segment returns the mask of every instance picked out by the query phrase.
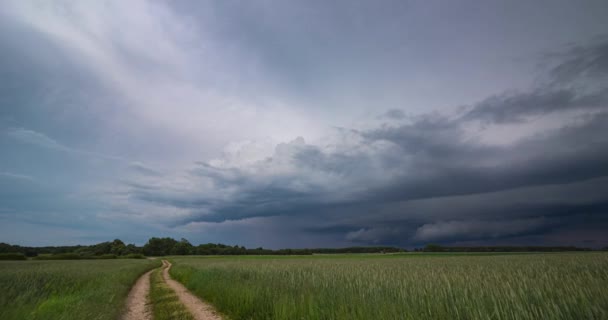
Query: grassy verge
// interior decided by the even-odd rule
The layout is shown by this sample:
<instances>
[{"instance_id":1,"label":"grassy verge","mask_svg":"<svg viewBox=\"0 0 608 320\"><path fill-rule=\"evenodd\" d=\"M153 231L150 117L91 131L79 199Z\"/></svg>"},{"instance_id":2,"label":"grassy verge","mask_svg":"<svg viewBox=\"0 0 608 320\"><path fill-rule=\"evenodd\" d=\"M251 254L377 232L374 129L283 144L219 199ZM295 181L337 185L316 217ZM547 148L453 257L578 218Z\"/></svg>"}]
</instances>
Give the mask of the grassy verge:
<instances>
[{"instance_id":1,"label":"grassy verge","mask_svg":"<svg viewBox=\"0 0 608 320\"><path fill-rule=\"evenodd\" d=\"M123 311L125 300L132 286L140 275L151 269L160 265L160 260L119 260L29 261L0 261L0 319L5 320L20 319L90 319L94 320L117 319Z\"/></svg>"},{"instance_id":2,"label":"grassy verge","mask_svg":"<svg viewBox=\"0 0 608 320\"><path fill-rule=\"evenodd\" d=\"M174 291L163 281L162 274L162 267L152 273L151 276L150 301L152 304L152 309L155 320L189 320L194 319L190 313L180 301Z\"/></svg>"},{"instance_id":3,"label":"grassy verge","mask_svg":"<svg viewBox=\"0 0 608 320\"><path fill-rule=\"evenodd\" d=\"M257 259L235 257L209 258L174 258L175 263L171 271L172 276L198 295L210 302L221 312L235 319L607 319L608 313L608 253L564 253L559 254L491 255L453 255L410 258L406 257L378 258L369 255L350 258L336 257Z\"/></svg>"}]
</instances>

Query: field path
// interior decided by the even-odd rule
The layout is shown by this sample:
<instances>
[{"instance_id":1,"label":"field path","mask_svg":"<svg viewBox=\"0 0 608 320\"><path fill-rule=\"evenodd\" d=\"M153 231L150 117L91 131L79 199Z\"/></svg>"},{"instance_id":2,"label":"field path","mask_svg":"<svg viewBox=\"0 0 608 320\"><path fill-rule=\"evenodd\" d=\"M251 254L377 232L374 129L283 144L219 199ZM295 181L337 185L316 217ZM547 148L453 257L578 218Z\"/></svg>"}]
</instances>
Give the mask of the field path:
<instances>
[{"instance_id":1,"label":"field path","mask_svg":"<svg viewBox=\"0 0 608 320\"><path fill-rule=\"evenodd\" d=\"M147 301L147 297L150 289L150 275L154 270L150 270L140 277L132 288L128 296L127 301L127 310L123 316L122 320L152 320L152 315L149 308Z\"/></svg>"},{"instance_id":2,"label":"field path","mask_svg":"<svg viewBox=\"0 0 608 320\"><path fill-rule=\"evenodd\" d=\"M170 278L169 271L172 265L167 260L163 260L163 278L170 288L174 290L182 304L184 304L196 320L221 320L221 317L212 306L204 302L194 295L180 283Z\"/></svg>"}]
</instances>

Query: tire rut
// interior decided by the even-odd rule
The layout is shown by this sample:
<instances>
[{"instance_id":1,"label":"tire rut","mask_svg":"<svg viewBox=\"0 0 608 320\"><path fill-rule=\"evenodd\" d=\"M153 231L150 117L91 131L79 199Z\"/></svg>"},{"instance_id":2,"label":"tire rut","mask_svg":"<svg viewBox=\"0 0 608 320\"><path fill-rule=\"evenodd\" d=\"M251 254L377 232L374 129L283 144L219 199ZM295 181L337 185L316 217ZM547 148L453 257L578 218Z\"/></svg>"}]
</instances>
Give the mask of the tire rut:
<instances>
[{"instance_id":1,"label":"tire rut","mask_svg":"<svg viewBox=\"0 0 608 320\"><path fill-rule=\"evenodd\" d=\"M127 309L122 318L122 320L152 320L152 315L148 301L148 295L150 288L150 274L156 269L154 269L147 272L140 277L132 288L127 299Z\"/></svg>"},{"instance_id":2,"label":"tire rut","mask_svg":"<svg viewBox=\"0 0 608 320\"><path fill-rule=\"evenodd\" d=\"M211 305L203 301L193 294L184 286L180 283L172 279L169 274L169 271L172 265L167 260L163 260L163 279L171 289L175 291L180 301L190 312L196 320L221 320L222 318Z\"/></svg>"}]
</instances>

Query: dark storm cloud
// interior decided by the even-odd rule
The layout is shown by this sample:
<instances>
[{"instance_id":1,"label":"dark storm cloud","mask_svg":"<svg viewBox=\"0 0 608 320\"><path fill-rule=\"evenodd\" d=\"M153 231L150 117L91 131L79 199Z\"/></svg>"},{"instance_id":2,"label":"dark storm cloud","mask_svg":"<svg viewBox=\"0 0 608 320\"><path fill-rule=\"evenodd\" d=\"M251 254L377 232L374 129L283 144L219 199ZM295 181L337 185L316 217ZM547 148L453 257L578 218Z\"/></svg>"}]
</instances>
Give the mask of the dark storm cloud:
<instances>
[{"instance_id":1,"label":"dark storm cloud","mask_svg":"<svg viewBox=\"0 0 608 320\"><path fill-rule=\"evenodd\" d=\"M602 113L592 117L582 125L563 128L543 136L528 138L512 146L500 147L489 147L465 142L452 136L441 139L440 129L432 130L420 140L420 129L415 130L415 137L408 135L409 129L398 128L381 133L375 132L374 137L385 137L410 148L413 152L408 154L416 165L413 171L408 173L397 184L389 186L383 194L386 199L400 200L485 192L534 185L565 183L607 175L608 171L608 140L605 135L597 134L608 129L608 113Z\"/></svg>"},{"instance_id":2,"label":"dark storm cloud","mask_svg":"<svg viewBox=\"0 0 608 320\"><path fill-rule=\"evenodd\" d=\"M564 52L559 52L546 55L545 58L552 60L558 59L559 63L549 72L549 78L553 84L566 84L583 79L605 79L608 74L608 35L595 37L597 42L589 45L574 45Z\"/></svg>"},{"instance_id":3,"label":"dark storm cloud","mask_svg":"<svg viewBox=\"0 0 608 320\"><path fill-rule=\"evenodd\" d=\"M301 138L277 145L272 155L253 164L242 166L199 164L187 174L191 185L175 190L171 184L152 189L133 186L130 195L136 199L189 210L191 215L178 219L177 224L193 222L220 222L258 217L295 216L303 223L315 221L315 226L301 226L300 230L313 233L336 234L353 243L387 243L404 245L434 241L453 242L463 240L503 239L547 233L555 228L592 218L602 224L608 211L608 199L598 191L605 187L608 174L608 88L604 82L594 82L588 87L581 87L580 77L592 74L597 79L606 73L603 56L605 44L599 44L590 49L579 49L583 58L571 56L552 71L552 76L561 79L559 86L550 85L524 93L506 94L483 100L463 115L454 118L433 114L410 118L392 110L386 116L399 121L364 130L338 130L336 138L323 145L308 144ZM467 127L472 120L480 120L488 125L517 125L531 116L542 116L548 114L561 115L562 126L544 129L541 133L528 136L506 145L489 144L470 137ZM586 186L596 186L593 198L585 196ZM552 189L563 197L550 197ZM581 111L575 115L567 113L574 110ZM492 200L502 205L492 206ZM535 200L530 194L540 195Z\"/></svg>"},{"instance_id":4,"label":"dark storm cloud","mask_svg":"<svg viewBox=\"0 0 608 320\"><path fill-rule=\"evenodd\" d=\"M537 234L552 228L557 228L593 219L599 224L605 224L608 219L608 203L604 191L608 186L608 178L605 177L566 184L547 185L518 188L500 191L390 202L383 202L359 211L350 210L350 216L332 220L326 225L308 230L322 233L347 234L351 240L361 243L370 242L403 245L415 243L422 244L429 241L445 241L469 239L505 239L526 234ZM458 234L449 234L450 229ZM528 221L531 225L526 225L523 221ZM505 228L501 229L503 223Z\"/></svg>"},{"instance_id":5,"label":"dark storm cloud","mask_svg":"<svg viewBox=\"0 0 608 320\"><path fill-rule=\"evenodd\" d=\"M217 222L263 216L303 214L315 220L329 212L351 210L347 205L375 204L461 195L470 195L530 186L541 186L549 184L564 184L608 175L608 139L598 133L608 129L608 114L599 114L582 125L561 129L548 136L528 139L514 146L502 147L467 146L464 142L452 141L455 136L446 137L447 143L438 138L441 134L420 138L420 130L414 130L417 136L372 133L375 139L365 139L365 144L375 144L384 137L401 143L401 157L376 154L373 162L361 155L328 154L311 145L292 153L291 164L300 170L357 180L361 183L362 190L346 189L323 190L323 185L335 183L329 178L320 182L310 181L305 173L300 175L282 175L270 178L231 169L225 174L206 175L215 185L236 190L226 201L220 197L208 199L209 195L190 196L194 198L173 197L153 192L139 195L142 199L190 209L205 209L205 213L188 218L195 221ZM534 216L545 216L549 212L587 212L600 215L607 207L601 203L569 206L563 204L523 207L507 206L493 212L498 216L507 217L514 212L527 212L533 217L514 223L507 219L501 220L508 226L509 234L520 234L515 230L529 220L540 226L545 220L535 220ZM475 237L475 232L486 226L490 229L500 229L500 220L491 222L474 220L439 224L427 224L426 230L436 230L421 233L415 239L441 239L440 235L448 232L438 230L471 230L470 239L491 234L488 230ZM394 226L374 228L357 233L349 233L349 240L380 238L382 232L402 236L403 229ZM365 185L365 180L375 178L372 163L380 164L383 170L399 173L382 186ZM423 222L429 217L417 217L418 224ZM538 228L527 227L520 230L529 232ZM351 211L353 215L374 213ZM273 160L267 160L266 165L273 167ZM345 196L352 191L354 196ZM394 161L399 158L406 161Z\"/></svg>"},{"instance_id":6,"label":"dark storm cloud","mask_svg":"<svg viewBox=\"0 0 608 320\"><path fill-rule=\"evenodd\" d=\"M588 43L571 43L607 32L606 5L598 2L564 2L552 6L532 1L509 4L463 2L445 3L393 1L373 2L338 1L313 3L275 2L128 1L53 1L53 5L27 0L2 1L0 19L0 241L45 244L128 238L142 245L149 236L188 237L193 243L213 241L250 246L336 246L373 243L410 244L432 241L553 241L557 239L592 239L600 244L599 228L608 226L603 216L606 185L598 182L605 169L607 39L599 37ZM546 68L541 77L530 73L538 66ZM594 237L585 235L585 230L597 230ZM526 57L542 57L541 64Z\"/></svg>"},{"instance_id":7,"label":"dark storm cloud","mask_svg":"<svg viewBox=\"0 0 608 320\"><path fill-rule=\"evenodd\" d=\"M480 120L485 122L498 123L524 122L531 116L537 116L561 111L592 110L608 110L608 37L600 37L601 42L586 46L574 46L565 52L544 56L549 60L560 59L548 73L548 80L541 86L526 92L505 93L487 98L473 106L470 111L462 115L462 120Z\"/></svg>"},{"instance_id":8,"label":"dark storm cloud","mask_svg":"<svg viewBox=\"0 0 608 320\"><path fill-rule=\"evenodd\" d=\"M596 92L588 93L580 93L573 89L563 89L543 88L531 92L519 93L510 93L494 96L484 100L477 104L467 113L461 118L464 120L480 120L485 122L500 123L524 122L528 117L542 115L562 111L588 110L607 109L608 93L607 89L600 90Z\"/></svg>"}]
</instances>

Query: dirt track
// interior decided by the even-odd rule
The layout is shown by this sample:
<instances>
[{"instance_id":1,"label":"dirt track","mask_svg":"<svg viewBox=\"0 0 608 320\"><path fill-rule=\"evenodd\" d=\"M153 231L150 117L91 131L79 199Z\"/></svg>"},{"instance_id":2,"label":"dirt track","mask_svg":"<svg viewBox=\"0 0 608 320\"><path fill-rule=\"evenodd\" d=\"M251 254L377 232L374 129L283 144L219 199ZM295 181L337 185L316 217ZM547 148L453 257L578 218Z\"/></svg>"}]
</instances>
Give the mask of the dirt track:
<instances>
[{"instance_id":1,"label":"dirt track","mask_svg":"<svg viewBox=\"0 0 608 320\"><path fill-rule=\"evenodd\" d=\"M194 295L180 283L170 278L169 271L172 264L163 259L163 278L170 288L174 290L178 296L180 300L186 307L194 317L197 320L220 320L222 319L217 313L212 306L204 302Z\"/></svg>"},{"instance_id":2,"label":"dirt track","mask_svg":"<svg viewBox=\"0 0 608 320\"><path fill-rule=\"evenodd\" d=\"M135 284L132 288L128 296L127 301L127 310L123 316L123 320L151 320L152 317L148 303L147 304L148 299L147 299L150 288L150 274L154 271L152 270L147 272L139 278Z\"/></svg>"},{"instance_id":3,"label":"dirt track","mask_svg":"<svg viewBox=\"0 0 608 320\"><path fill-rule=\"evenodd\" d=\"M180 283L170 278L169 271L172 264L163 259L163 279L171 289L175 291L180 301L193 316L197 320L222 320L221 316L216 312L212 306L204 302L194 295ZM150 274L155 270L151 270L141 276L131 290L127 299L127 310L123 316L122 320L153 320L148 301L148 295L150 288Z\"/></svg>"}]
</instances>

